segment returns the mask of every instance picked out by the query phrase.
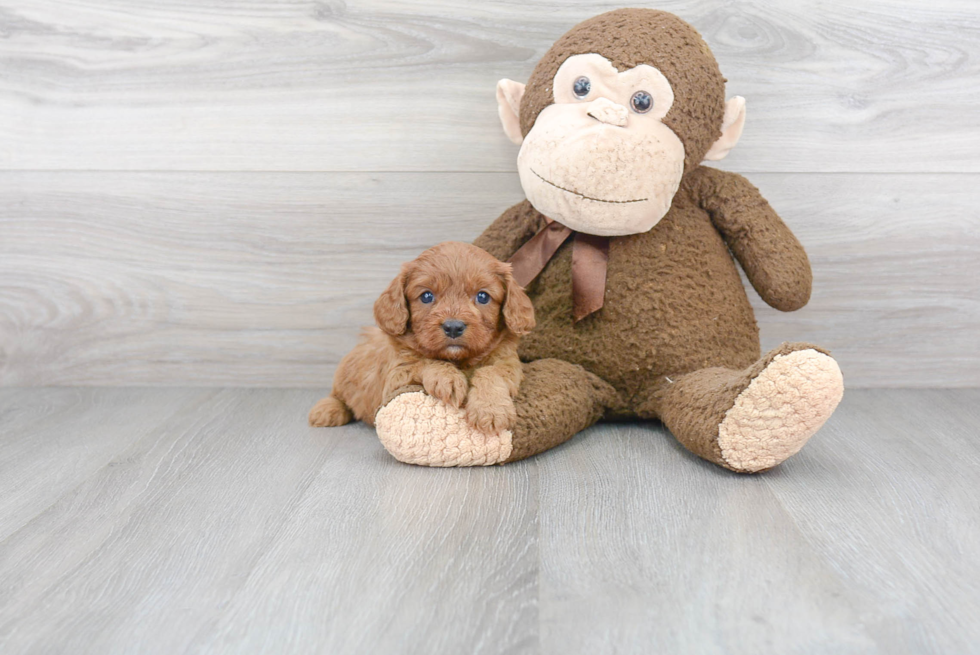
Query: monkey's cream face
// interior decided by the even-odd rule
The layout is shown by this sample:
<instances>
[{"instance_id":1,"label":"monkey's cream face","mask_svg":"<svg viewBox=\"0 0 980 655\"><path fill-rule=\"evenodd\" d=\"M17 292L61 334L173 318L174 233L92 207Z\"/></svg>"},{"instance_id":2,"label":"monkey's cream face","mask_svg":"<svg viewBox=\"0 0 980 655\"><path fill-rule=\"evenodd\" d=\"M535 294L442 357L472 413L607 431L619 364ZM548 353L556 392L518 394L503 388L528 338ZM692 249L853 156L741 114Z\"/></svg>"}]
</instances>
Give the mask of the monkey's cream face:
<instances>
[{"instance_id":1,"label":"monkey's cream face","mask_svg":"<svg viewBox=\"0 0 980 655\"><path fill-rule=\"evenodd\" d=\"M523 142L517 161L522 186L530 203L541 213L577 231L602 236L617 236L647 232L666 215L682 178L685 154L682 142L662 121L675 100L670 84L660 71L647 64L620 73L609 60L596 53L571 56L561 65L554 78L554 103L542 110Z\"/></svg>"}]
</instances>

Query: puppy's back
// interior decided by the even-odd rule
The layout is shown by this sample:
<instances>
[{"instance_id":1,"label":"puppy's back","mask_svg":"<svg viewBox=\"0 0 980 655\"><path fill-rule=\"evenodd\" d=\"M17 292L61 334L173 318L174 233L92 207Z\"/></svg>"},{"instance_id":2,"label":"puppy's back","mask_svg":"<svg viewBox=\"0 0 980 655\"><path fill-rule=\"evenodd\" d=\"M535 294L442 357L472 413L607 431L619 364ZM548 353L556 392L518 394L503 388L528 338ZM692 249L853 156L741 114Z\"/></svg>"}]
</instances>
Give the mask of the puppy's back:
<instances>
[{"instance_id":1,"label":"puppy's back","mask_svg":"<svg viewBox=\"0 0 980 655\"><path fill-rule=\"evenodd\" d=\"M335 374L332 395L343 401L352 411L356 418L370 425L374 426L374 416L383 401L383 390L388 373L394 363L395 351L388 336L377 327L368 327L362 331L359 342L355 348L342 359Z\"/></svg>"}]
</instances>

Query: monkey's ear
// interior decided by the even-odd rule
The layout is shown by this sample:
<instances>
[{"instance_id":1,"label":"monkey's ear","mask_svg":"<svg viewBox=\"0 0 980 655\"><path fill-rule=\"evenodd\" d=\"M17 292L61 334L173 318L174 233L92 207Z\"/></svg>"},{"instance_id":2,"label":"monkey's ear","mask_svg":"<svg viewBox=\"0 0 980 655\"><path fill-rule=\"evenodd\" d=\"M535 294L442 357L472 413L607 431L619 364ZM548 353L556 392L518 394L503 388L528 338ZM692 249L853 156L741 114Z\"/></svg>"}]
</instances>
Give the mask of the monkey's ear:
<instances>
[{"instance_id":1,"label":"monkey's ear","mask_svg":"<svg viewBox=\"0 0 980 655\"><path fill-rule=\"evenodd\" d=\"M374 305L374 314L377 325L386 333L393 336L403 335L407 330L409 318L409 312L404 290L404 272L401 272L391 283L384 293L377 299Z\"/></svg>"},{"instance_id":2,"label":"monkey's ear","mask_svg":"<svg viewBox=\"0 0 980 655\"><path fill-rule=\"evenodd\" d=\"M520 105L526 85L509 79L503 79L497 82L496 95L498 106L498 111L505 133L511 141L518 145L522 144L523 138L520 127L519 112Z\"/></svg>"},{"instance_id":3,"label":"monkey's ear","mask_svg":"<svg viewBox=\"0 0 980 655\"><path fill-rule=\"evenodd\" d=\"M726 157L738 141L743 131L745 120L745 99L739 96L735 96L727 101L722 127L722 135L711 147L705 156L705 160L717 161Z\"/></svg>"}]
</instances>

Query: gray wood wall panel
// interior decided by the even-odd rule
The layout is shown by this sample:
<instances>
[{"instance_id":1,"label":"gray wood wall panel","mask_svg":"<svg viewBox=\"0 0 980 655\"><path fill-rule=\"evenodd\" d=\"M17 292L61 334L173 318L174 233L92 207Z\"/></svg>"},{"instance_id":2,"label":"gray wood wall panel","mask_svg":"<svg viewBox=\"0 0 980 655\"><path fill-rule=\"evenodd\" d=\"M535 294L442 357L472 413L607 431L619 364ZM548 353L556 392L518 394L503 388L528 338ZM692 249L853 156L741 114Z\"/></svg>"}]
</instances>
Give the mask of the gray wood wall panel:
<instances>
[{"instance_id":1,"label":"gray wood wall panel","mask_svg":"<svg viewBox=\"0 0 980 655\"><path fill-rule=\"evenodd\" d=\"M0 385L162 385L327 386L335 363L353 345L359 327L371 321L370 306L403 261L442 239L469 240L522 194L515 173L207 173L3 172L0 183ZM815 273L815 293L807 308L787 315L766 307L751 290L766 348L785 340L808 340L832 349L839 358L849 386L980 386L980 225L976 213L978 175L790 174L754 174L752 178L808 248Z\"/></svg>"},{"instance_id":2,"label":"gray wood wall panel","mask_svg":"<svg viewBox=\"0 0 980 655\"><path fill-rule=\"evenodd\" d=\"M336 361L354 342L357 326L368 321L371 302L398 262L443 239L469 239L521 195L514 173L516 148L501 135L492 92L501 76L524 80L549 44L571 25L621 1L428 1L93 0L85 3L0 1L0 384L325 385ZM647 4L676 12L704 32L729 80L729 92L749 98L749 122L741 144L721 166L750 174L802 238L813 258L818 283L810 307L786 316L757 303L765 347L786 339L806 339L830 347L842 360L849 385L980 385L977 240L980 229L980 11L973 0L829 2L666 0Z\"/></svg>"},{"instance_id":3,"label":"gray wood wall panel","mask_svg":"<svg viewBox=\"0 0 980 655\"><path fill-rule=\"evenodd\" d=\"M0 7L0 162L3 169L512 171L515 149L499 132L493 87L501 76L524 81L543 51L570 26L605 9L622 6L623 0L557 2L492 0L306 1L93 0L82 3L5 1ZM973 0L830 0L816 4L793 1L664 0L639 4L672 10L699 27L718 57L732 93L748 98L749 122L743 141L729 164L742 171L980 172L980 85L980 12Z\"/></svg>"}]
</instances>

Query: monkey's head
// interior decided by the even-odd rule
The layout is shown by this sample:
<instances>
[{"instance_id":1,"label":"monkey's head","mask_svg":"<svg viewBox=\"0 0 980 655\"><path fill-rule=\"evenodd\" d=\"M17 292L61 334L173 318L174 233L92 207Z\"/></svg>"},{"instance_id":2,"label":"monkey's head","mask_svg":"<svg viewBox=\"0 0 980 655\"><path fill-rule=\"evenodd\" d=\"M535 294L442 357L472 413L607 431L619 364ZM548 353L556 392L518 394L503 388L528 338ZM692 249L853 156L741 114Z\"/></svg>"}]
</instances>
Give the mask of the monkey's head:
<instances>
[{"instance_id":1,"label":"monkey's head","mask_svg":"<svg viewBox=\"0 0 980 655\"><path fill-rule=\"evenodd\" d=\"M671 13L647 9L621 9L602 14L575 26L551 47L535 68L527 85L504 79L497 86L498 108L506 135L522 147L517 160L522 186L530 203L543 214L578 231L606 237L647 232L665 216L684 175L705 161L724 158L740 138L745 116L745 100L737 96L725 102L724 80L712 53L695 29Z\"/></svg>"}]
</instances>

